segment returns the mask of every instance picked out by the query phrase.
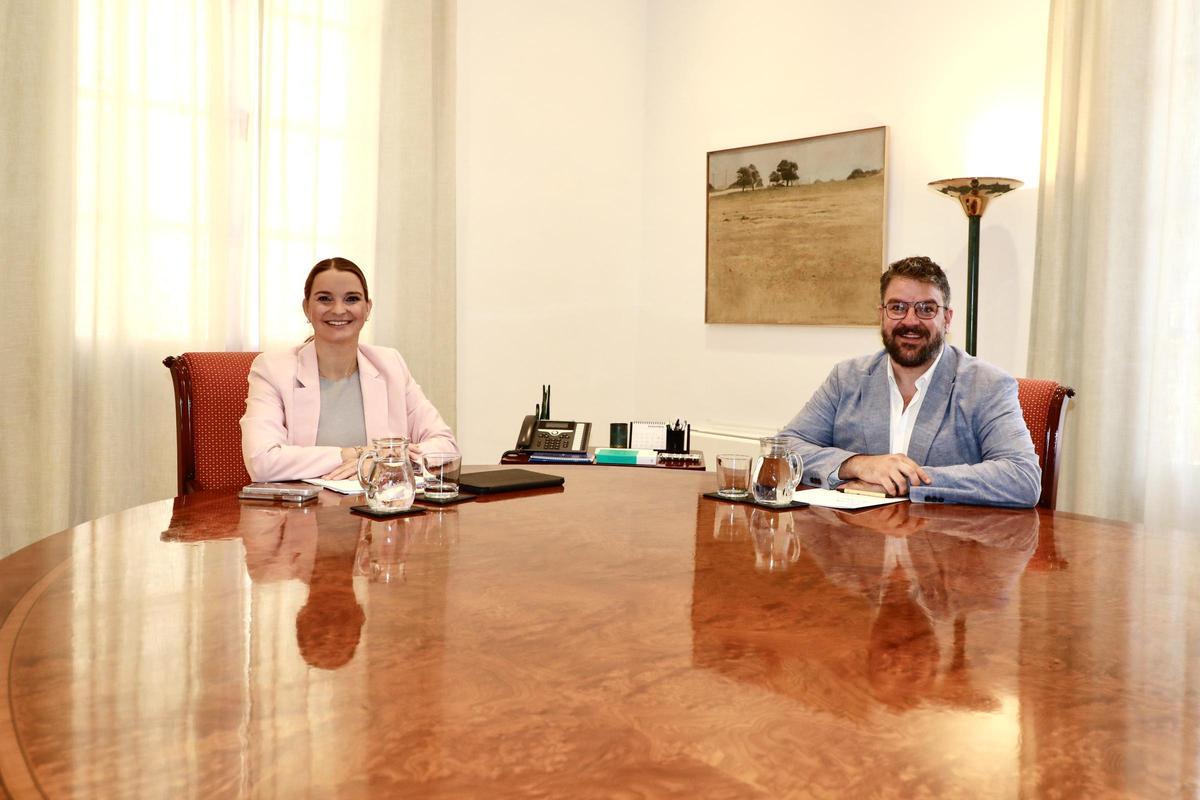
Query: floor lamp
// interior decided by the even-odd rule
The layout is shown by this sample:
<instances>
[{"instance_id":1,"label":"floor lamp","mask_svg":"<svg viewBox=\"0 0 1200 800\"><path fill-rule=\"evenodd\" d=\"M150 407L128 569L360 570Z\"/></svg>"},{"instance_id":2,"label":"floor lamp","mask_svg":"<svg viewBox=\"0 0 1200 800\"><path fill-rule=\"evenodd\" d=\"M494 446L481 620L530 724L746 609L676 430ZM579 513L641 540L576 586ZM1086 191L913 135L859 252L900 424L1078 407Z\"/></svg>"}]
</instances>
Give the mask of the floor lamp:
<instances>
[{"instance_id":1,"label":"floor lamp","mask_svg":"<svg viewBox=\"0 0 1200 800\"><path fill-rule=\"evenodd\" d=\"M927 184L933 189L947 196L957 198L968 218L968 262L966 352L976 356L978 298L978 280L980 221L989 200L1021 187L1024 183L1017 179L989 177L971 177L937 180Z\"/></svg>"}]
</instances>

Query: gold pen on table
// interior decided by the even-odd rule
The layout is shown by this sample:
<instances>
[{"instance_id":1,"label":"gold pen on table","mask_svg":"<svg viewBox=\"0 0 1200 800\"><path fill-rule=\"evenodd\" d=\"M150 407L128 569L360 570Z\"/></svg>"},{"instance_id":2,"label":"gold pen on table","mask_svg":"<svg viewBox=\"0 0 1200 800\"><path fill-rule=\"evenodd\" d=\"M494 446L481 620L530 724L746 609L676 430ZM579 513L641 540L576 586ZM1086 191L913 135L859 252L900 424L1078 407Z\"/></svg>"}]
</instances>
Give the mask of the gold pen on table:
<instances>
[{"instance_id":1,"label":"gold pen on table","mask_svg":"<svg viewBox=\"0 0 1200 800\"><path fill-rule=\"evenodd\" d=\"M841 491L846 494L886 499L889 496L884 493L867 490L847 488Z\"/></svg>"}]
</instances>

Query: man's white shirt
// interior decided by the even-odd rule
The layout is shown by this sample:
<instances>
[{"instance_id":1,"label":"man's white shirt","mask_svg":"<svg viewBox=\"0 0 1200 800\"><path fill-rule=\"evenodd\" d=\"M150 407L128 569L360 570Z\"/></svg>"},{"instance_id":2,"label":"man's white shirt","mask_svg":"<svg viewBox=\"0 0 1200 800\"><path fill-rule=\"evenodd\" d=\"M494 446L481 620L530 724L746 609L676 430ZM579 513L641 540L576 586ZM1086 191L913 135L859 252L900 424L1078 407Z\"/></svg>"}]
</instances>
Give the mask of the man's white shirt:
<instances>
[{"instance_id":1,"label":"man's white shirt","mask_svg":"<svg viewBox=\"0 0 1200 800\"><path fill-rule=\"evenodd\" d=\"M890 396L890 453L907 454L910 438L933 375L945 351L944 345L932 365L915 382L916 392L906 409L896 380L893 362L888 358L887 376Z\"/></svg>"}]
</instances>

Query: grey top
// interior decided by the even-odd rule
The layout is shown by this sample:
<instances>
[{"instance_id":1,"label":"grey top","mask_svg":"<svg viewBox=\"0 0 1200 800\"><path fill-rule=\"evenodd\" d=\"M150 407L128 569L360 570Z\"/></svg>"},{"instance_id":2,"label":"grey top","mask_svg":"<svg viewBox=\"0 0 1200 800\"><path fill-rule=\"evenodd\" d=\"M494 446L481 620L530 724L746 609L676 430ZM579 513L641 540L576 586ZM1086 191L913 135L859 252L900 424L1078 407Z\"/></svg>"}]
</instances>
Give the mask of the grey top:
<instances>
[{"instance_id":1,"label":"grey top","mask_svg":"<svg viewBox=\"0 0 1200 800\"><path fill-rule=\"evenodd\" d=\"M367 444L363 400L359 374L356 373L342 380L319 379L320 389L320 414L315 444L319 446L353 447Z\"/></svg>"}]
</instances>

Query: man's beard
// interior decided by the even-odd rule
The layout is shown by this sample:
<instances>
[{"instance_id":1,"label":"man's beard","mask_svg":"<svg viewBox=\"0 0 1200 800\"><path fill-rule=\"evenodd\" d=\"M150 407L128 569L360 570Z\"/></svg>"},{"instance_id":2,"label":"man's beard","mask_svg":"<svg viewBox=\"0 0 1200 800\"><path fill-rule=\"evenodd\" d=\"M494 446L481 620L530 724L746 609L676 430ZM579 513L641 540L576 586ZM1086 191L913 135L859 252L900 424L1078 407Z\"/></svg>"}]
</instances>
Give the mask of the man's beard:
<instances>
[{"instance_id":1,"label":"man's beard","mask_svg":"<svg viewBox=\"0 0 1200 800\"><path fill-rule=\"evenodd\" d=\"M923 326L896 326L890 336L881 329L881 334L884 346L892 360L900 366L909 368L921 366L929 362L937 356L943 346L944 338L940 331L931 332ZM904 351L901 347L900 335L913 332L920 333L927 337L926 343L915 350Z\"/></svg>"}]
</instances>

